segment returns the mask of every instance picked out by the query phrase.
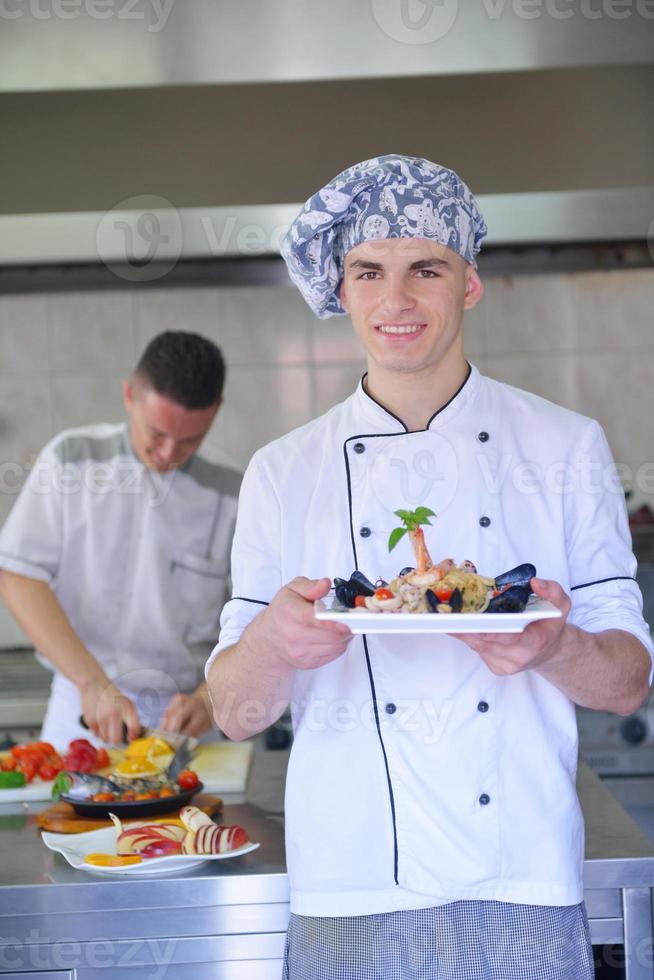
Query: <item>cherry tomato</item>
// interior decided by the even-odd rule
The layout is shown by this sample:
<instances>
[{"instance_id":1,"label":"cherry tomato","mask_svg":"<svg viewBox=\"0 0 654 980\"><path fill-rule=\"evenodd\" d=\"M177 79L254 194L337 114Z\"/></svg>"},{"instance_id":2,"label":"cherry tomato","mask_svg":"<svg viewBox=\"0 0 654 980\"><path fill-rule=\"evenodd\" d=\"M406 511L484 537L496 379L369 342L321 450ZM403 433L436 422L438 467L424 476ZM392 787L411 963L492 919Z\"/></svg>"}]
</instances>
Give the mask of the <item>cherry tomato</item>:
<instances>
[{"instance_id":1,"label":"cherry tomato","mask_svg":"<svg viewBox=\"0 0 654 980\"><path fill-rule=\"evenodd\" d=\"M72 740L69 744L69 750L75 749L77 748L92 749L95 754L96 750L95 747L85 738Z\"/></svg>"},{"instance_id":2,"label":"cherry tomato","mask_svg":"<svg viewBox=\"0 0 654 980\"><path fill-rule=\"evenodd\" d=\"M161 789L160 793L160 797L169 797L177 795L176 790L171 787L166 786Z\"/></svg>"},{"instance_id":3,"label":"cherry tomato","mask_svg":"<svg viewBox=\"0 0 654 980\"><path fill-rule=\"evenodd\" d=\"M90 798L96 802L112 802L116 800L116 794L109 792L103 792L95 794Z\"/></svg>"},{"instance_id":4,"label":"cherry tomato","mask_svg":"<svg viewBox=\"0 0 654 980\"><path fill-rule=\"evenodd\" d=\"M38 769L38 763L32 758L23 758L18 762L17 769L23 773L27 782L31 781L37 773Z\"/></svg>"},{"instance_id":5,"label":"cherry tomato","mask_svg":"<svg viewBox=\"0 0 654 980\"><path fill-rule=\"evenodd\" d=\"M0 763L0 771L12 771L16 769L17 764L17 760L12 757L8 757L3 759Z\"/></svg>"},{"instance_id":6,"label":"cherry tomato","mask_svg":"<svg viewBox=\"0 0 654 980\"><path fill-rule=\"evenodd\" d=\"M45 781L53 780L60 770L54 765L47 763L43 763L38 770L38 774L41 779Z\"/></svg>"},{"instance_id":7,"label":"cherry tomato","mask_svg":"<svg viewBox=\"0 0 654 980\"><path fill-rule=\"evenodd\" d=\"M183 770L178 774L177 781L182 790L194 790L199 784L199 779L196 773L190 770Z\"/></svg>"},{"instance_id":8,"label":"cherry tomato","mask_svg":"<svg viewBox=\"0 0 654 980\"><path fill-rule=\"evenodd\" d=\"M374 592L374 597L379 600L386 600L394 598L394 594L390 589L386 588L379 588Z\"/></svg>"},{"instance_id":9,"label":"cherry tomato","mask_svg":"<svg viewBox=\"0 0 654 980\"><path fill-rule=\"evenodd\" d=\"M92 771L95 766L97 755L97 750L86 740L81 739L70 743L69 750L64 759L64 767L70 771L78 771L88 773Z\"/></svg>"},{"instance_id":10,"label":"cherry tomato","mask_svg":"<svg viewBox=\"0 0 654 980\"><path fill-rule=\"evenodd\" d=\"M434 590L437 597L441 602L448 602L451 597L453 589L446 587L442 587L436 586L435 590Z\"/></svg>"},{"instance_id":11,"label":"cherry tomato","mask_svg":"<svg viewBox=\"0 0 654 980\"><path fill-rule=\"evenodd\" d=\"M110 758L108 753L105 748L98 748L95 761L95 768L100 769L108 767L110 764Z\"/></svg>"},{"instance_id":12,"label":"cherry tomato","mask_svg":"<svg viewBox=\"0 0 654 980\"><path fill-rule=\"evenodd\" d=\"M366 608L365 597L360 595L356 595L354 603L355 607Z\"/></svg>"}]
</instances>

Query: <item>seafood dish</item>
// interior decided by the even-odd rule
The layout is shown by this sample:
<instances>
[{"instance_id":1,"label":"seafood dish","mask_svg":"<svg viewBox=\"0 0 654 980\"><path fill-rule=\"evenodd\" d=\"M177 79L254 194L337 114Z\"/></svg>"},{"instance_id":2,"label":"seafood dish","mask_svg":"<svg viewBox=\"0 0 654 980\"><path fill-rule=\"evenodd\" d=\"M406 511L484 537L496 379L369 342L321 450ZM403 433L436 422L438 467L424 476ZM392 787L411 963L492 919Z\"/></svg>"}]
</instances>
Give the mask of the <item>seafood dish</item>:
<instances>
[{"instance_id":1,"label":"seafood dish","mask_svg":"<svg viewBox=\"0 0 654 980\"><path fill-rule=\"evenodd\" d=\"M173 754L170 746L160 738L136 739L129 745L122 760L116 763L108 773L103 775L78 769L66 769L58 774L53 783L52 797L72 804L78 815L87 816L106 814L112 807L125 814L151 814L167 811L183 804L203 788L196 772L183 767L190 759L190 752L184 744Z\"/></svg>"},{"instance_id":2,"label":"seafood dish","mask_svg":"<svg viewBox=\"0 0 654 980\"><path fill-rule=\"evenodd\" d=\"M403 568L390 582L378 579L374 584L360 571L354 571L348 579L334 578L335 598L341 607L355 612L376 613L420 613L431 614L468 613L520 613L524 611L532 593L530 582L536 575L536 567L530 563L523 563L508 571L492 577L480 575L472 561L466 560L458 564L450 557L434 563L427 548L422 525L430 523L429 518L435 514L423 506L415 511L395 511L405 526L394 529L389 539L389 550L393 549L404 534L408 534L413 548L416 565Z\"/></svg>"}]
</instances>

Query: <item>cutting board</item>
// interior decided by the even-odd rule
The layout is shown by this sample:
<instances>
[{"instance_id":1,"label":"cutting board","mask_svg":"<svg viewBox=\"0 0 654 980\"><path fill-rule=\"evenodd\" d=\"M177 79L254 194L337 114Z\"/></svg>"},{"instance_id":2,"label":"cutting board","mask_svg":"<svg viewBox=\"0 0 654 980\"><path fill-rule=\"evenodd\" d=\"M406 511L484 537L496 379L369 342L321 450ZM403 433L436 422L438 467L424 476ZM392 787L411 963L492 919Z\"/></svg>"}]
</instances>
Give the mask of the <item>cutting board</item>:
<instances>
[{"instance_id":1,"label":"cutting board","mask_svg":"<svg viewBox=\"0 0 654 980\"><path fill-rule=\"evenodd\" d=\"M204 786L205 791L211 793L240 793L245 791L254 749L254 741L234 742L226 742L199 745L193 756L190 766L197 774Z\"/></svg>"},{"instance_id":2,"label":"cutting board","mask_svg":"<svg viewBox=\"0 0 654 980\"><path fill-rule=\"evenodd\" d=\"M110 819L94 819L77 815L71 804L64 802L58 802L43 812L37 815L36 822L40 829L57 833L79 833L113 826ZM223 802L220 798L203 793L193 797L192 804L200 809L209 816L213 817L222 811ZM161 814L156 817L148 818L148 822L155 823L168 818L179 813L177 808L169 814ZM133 819L141 821L147 819L142 817ZM123 820L125 825L129 824L129 820Z\"/></svg>"},{"instance_id":3,"label":"cutting board","mask_svg":"<svg viewBox=\"0 0 654 980\"><path fill-rule=\"evenodd\" d=\"M206 793L241 793L245 791L255 743L250 741L236 743L226 741L200 745L194 753L189 768L196 771ZM43 802L51 799L52 789L52 781L44 782L36 776L32 783L18 789L0 789L0 803L22 803ZM110 753L113 765L125 756L121 751L112 749ZM102 775L109 775L110 770L103 770Z\"/></svg>"}]
</instances>

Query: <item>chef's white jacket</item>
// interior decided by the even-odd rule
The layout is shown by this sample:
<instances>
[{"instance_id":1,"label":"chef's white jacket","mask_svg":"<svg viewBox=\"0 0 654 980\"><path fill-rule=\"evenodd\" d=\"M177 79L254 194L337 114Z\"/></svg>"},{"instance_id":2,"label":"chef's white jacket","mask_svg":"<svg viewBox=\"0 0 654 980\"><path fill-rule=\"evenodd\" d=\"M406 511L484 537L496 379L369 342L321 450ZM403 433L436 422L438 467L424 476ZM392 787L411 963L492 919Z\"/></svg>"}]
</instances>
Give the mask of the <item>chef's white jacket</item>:
<instances>
[{"instance_id":1,"label":"chef's white jacket","mask_svg":"<svg viewBox=\"0 0 654 980\"><path fill-rule=\"evenodd\" d=\"M0 567L50 584L77 634L114 682L135 701L143 723L155 724L173 693L194 690L202 676L202 666L217 637L220 614L224 601L240 474L194 455L183 467L160 475L146 468L132 450L126 425L97 425L64 432L51 441L40 454L0 534ZM77 725L80 709L78 689L62 675L56 673L43 735L63 748L71 738L89 735Z\"/></svg>"},{"instance_id":2,"label":"chef's white jacket","mask_svg":"<svg viewBox=\"0 0 654 980\"><path fill-rule=\"evenodd\" d=\"M575 790L577 739L574 703L534 671L496 677L469 646L449 636L356 635L344 655L324 667L296 671L291 702L294 737L286 789L286 838L293 912L304 915L355 915L431 906L462 898L550 905L575 904L582 900L583 822ZM494 576L523 562L534 562L541 577L557 580L572 597L571 623L593 632L613 628L629 631L652 652L635 573L623 495L603 432L595 421L483 376L473 367L461 390L418 432L412 432L368 395L363 386L327 414L256 452L243 480L232 556L233 596L222 613L220 639L210 661L232 643L282 586L298 575L348 577L353 569L389 580L414 559L406 535L391 554L386 547L397 509L427 505L438 515L424 531L432 558L472 559L481 573Z\"/></svg>"}]
</instances>

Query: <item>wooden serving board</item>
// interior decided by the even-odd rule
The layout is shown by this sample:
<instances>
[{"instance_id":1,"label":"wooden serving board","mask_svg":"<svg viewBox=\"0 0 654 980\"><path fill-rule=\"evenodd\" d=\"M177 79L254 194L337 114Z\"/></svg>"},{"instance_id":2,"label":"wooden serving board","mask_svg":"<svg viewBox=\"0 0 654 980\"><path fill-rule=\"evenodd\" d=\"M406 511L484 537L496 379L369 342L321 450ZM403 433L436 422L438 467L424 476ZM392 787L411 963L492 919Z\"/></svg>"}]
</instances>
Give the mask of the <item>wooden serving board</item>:
<instances>
[{"instance_id":1,"label":"wooden serving board","mask_svg":"<svg viewBox=\"0 0 654 980\"><path fill-rule=\"evenodd\" d=\"M112 826L111 818L101 819L95 819L87 817L82 817L76 814L71 804L64 802L59 802L37 815L36 822L40 829L47 831L64 834L85 832ZM202 793L193 798L193 804L209 816L213 817L222 811L223 801L218 797ZM153 818L135 817L134 820L143 821L154 823L177 815L180 810L176 809L167 814L160 814ZM129 824L130 820L123 820L123 824Z\"/></svg>"}]
</instances>

